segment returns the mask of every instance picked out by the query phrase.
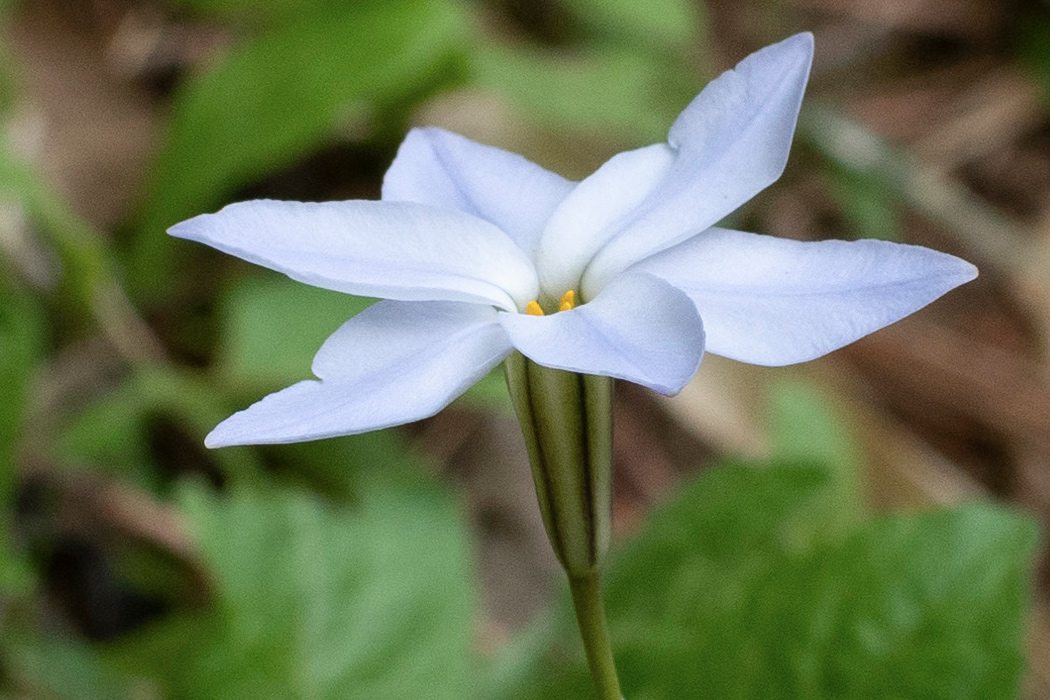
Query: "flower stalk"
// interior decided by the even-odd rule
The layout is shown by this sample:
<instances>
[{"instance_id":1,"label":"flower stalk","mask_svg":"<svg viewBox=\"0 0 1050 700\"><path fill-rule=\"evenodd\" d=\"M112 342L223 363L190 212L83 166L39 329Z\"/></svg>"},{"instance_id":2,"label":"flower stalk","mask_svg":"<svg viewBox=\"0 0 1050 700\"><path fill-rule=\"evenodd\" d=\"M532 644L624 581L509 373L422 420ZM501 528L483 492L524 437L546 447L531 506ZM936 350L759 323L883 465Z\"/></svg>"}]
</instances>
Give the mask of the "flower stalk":
<instances>
[{"instance_id":1,"label":"flower stalk","mask_svg":"<svg viewBox=\"0 0 1050 700\"><path fill-rule=\"evenodd\" d=\"M622 700L622 694L615 666L611 643L605 616L601 593L599 572L596 568L587 575L569 578L570 588L579 630L583 641L590 670L595 686L598 700Z\"/></svg>"},{"instance_id":2,"label":"flower stalk","mask_svg":"<svg viewBox=\"0 0 1050 700\"><path fill-rule=\"evenodd\" d=\"M535 487L544 524L556 556L570 577L587 575L598 567L609 545L611 525L612 378L579 374L540 366L515 351L504 361L505 376L528 449Z\"/></svg>"},{"instance_id":3,"label":"flower stalk","mask_svg":"<svg viewBox=\"0 0 1050 700\"><path fill-rule=\"evenodd\" d=\"M620 700L621 694L602 602L599 578L600 565L609 545L611 529L612 464L612 378L579 374L540 366L514 351L504 363L506 379L525 438L542 518L554 552L567 573L578 625L599 700Z\"/></svg>"}]
</instances>

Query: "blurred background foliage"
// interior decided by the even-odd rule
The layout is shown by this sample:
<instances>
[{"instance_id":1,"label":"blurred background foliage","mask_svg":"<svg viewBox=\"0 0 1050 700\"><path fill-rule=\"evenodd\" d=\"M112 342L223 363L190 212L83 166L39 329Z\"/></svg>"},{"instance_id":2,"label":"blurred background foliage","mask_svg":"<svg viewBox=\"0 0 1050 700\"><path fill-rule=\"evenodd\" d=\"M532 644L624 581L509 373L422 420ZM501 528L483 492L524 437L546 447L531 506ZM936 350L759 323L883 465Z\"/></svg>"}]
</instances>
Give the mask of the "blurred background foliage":
<instances>
[{"instance_id":1,"label":"blurred background foliage","mask_svg":"<svg viewBox=\"0 0 1050 700\"><path fill-rule=\"evenodd\" d=\"M708 358L693 385L670 402L622 385L616 399L616 548L606 576L609 615L628 698L1050 698L1047 556L1039 526L1050 518L1050 7L1037 0L783 0L773 3L727 0L109 0L10 0L0 5L0 561L0 698L588 698L591 688L558 571L542 533L522 444L497 372L437 417L399 430L301 445L204 450L202 437L227 414L309 373L310 359L325 337L371 301L307 287L163 233L171 223L243 198L377 198L381 177L408 127L432 123L520 153L571 177L582 177L618 150L662 140L673 118L709 79L756 48L803 29L817 34L817 59L791 163L782 181L733 217L732 226L794 238L879 237L934 246L977 262L983 277L904 322L816 363L772 371Z\"/></svg>"}]
</instances>

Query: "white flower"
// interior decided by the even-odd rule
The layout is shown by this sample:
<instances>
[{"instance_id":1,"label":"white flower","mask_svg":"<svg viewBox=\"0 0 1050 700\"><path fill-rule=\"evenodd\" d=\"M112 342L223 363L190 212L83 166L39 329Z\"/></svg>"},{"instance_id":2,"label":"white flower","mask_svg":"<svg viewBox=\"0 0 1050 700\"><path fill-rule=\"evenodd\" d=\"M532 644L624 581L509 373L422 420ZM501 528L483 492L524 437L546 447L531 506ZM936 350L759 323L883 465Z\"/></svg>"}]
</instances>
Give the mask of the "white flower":
<instances>
[{"instance_id":1,"label":"white flower","mask_svg":"<svg viewBox=\"0 0 1050 700\"><path fill-rule=\"evenodd\" d=\"M582 182L572 183L520 157L432 127L409 132L384 180L382 200L315 203L256 201L234 204L173 226L171 235L199 241L318 287L384 299L346 322L321 347L311 367L320 381L303 381L269 396L224 421L206 438L208 446L292 442L365 432L434 415L516 350L541 366L630 380L669 395L678 392L695 373L704 350L756 365L782 365L814 359L908 315L976 275L976 268L961 259L924 248L873 240L798 242L713 227L717 222L778 178L784 168L812 57L812 36L803 33L757 52L707 86L672 124L667 142L616 155Z\"/></svg>"}]
</instances>

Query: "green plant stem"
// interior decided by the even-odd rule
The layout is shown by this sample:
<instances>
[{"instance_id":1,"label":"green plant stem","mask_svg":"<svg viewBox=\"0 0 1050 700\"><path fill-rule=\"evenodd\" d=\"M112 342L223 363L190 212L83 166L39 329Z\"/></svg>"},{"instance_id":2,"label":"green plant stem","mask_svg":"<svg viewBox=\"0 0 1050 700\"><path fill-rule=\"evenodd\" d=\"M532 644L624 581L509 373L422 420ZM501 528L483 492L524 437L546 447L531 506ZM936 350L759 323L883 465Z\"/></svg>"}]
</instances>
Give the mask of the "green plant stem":
<instances>
[{"instance_id":1,"label":"green plant stem","mask_svg":"<svg viewBox=\"0 0 1050 700\"><path fill-rule=\"evenodd\" d=\"M594 569L587 574L576 576L569 575L569 582L578 625L586 653L592 677L595 684L598 700L623 700L616 671L608 629L606 622L602 598L598 570Z\"/></svg>"}]
</instances>

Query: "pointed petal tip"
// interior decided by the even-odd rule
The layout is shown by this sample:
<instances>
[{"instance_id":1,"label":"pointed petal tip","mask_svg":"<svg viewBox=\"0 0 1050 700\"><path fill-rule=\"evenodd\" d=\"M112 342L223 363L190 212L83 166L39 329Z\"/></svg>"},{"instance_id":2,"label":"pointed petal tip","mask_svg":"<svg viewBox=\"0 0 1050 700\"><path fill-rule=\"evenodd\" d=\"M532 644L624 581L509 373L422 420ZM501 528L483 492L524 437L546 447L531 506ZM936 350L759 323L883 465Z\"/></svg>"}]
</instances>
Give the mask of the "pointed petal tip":
<instances>
[{"instance_id":1,"label":"pointed petal tip","mask_svg":"<svg viewBox=\"0 0 1050 700\"><path fill-rule=\"evenodd\" d=\"M907 246L907 247L921 250L925 254L931 257L929 268L930 278L940 278L945 282L943 294L973 280L979 276L979 270L974 264L956 256L920 246Z\"/></svg>"},{"instance_id":2,"label":"pointed petal tip","mask_svg":"<svg viewBox=\"0 0 1050 700\"><path fill-rule=\"evenodd\" d=\"M761 59L756 57L767 57L775 55L778 62L783 62L794 56L801 63L810 64L814 55L815 45L815 39L811 32L806 31L795 34L775 43L759 49L742 60L741 64Z\"/></svg>"},{"instance_id":3,"label":"pointed petal tip","mask_svg":"<svg viewBox=\"0 0 1050 700\"><path fill-rule=\"evenodd\" d=\"M209 449L214 449L238 446L244 446L268 444L279 444L290 440L274 439L263 430L253 429L250 413L245 421L246 415L251 407L232 414L215 426L204 438L204 446Z\"/></svg>"},{"instance_id":4,"label":"pointed petal tip","mask_svg":"<svg viewBox=\"0 0 1050 700\"><path fill-rule=\"evenodd\" d=\"M797 54L801 58L811 62L814 52L815 44L814 35L808 31L795 34L765 48L759 50L759 53L769 50L781 52L791 51Z\"/></svg>"},{"instance_id":5,"label":"pointed petal tip","mask_svg":"<svg viewBox=\"0 0 1050 700\"><path fill-rule=\"evenodd\" d=\"M182 221L167 228L166 232L170 235L177 238L189 240L193 240L197 238L197 232L199 228L199 219L203 216L208 215L199 215Z\"/></svg>"},{"instance_id":6,"label":"pointed petal tip","mask_svg":"<svg viewBox=\"0 0 1050 700\"><path fill-rule=\"evenodd\" d=\"M814 44L814 35L809 31L805 31L793 35L784 41L795 43L799 45L808 47L809 51L812 52Z\"/></svg>"},{"instance_id":7,"label":"pointed petal tip","mask_svg":"<svg viewBox=\"0 0 1050 700\"><path fill-rule=\"evenodd\" d=\"M243 411L239 411L215 427L204 439L205 448L214 449L242 446L291 444L295 443L353 434L353 432L310 435L301 436L297 434L286 436L281 434L271 435L258 430L244 429L248 426L241 426L225 427L231 419L236 419Z\"/></svg>"},{"instance_id":8,"label":"pointed petal tip","mask_svg":"<svg viewBox=\"0 0 1050 700\"><path fill-rule=\"evenodd\" d=\"M675 161L655 186L650 183L645 198L627 215L605 246L591 259L584 283L599 289L620 272L657 251L665 249L717 223L779 178L786 168L800 107L811 70L814 50L814 36L805 31L753 52L707 85L681 112L668 131L667 144L673 151Z\"/></svg>"},{"instance_id":9,"label":"pointed petal tip","mask_svg":"<svg viewBox=\"0 0 1050 700\"><path fill-rule=\"evenodd\" d=\"M258 199L238 202L228 203L216 211L198 214L168 227L166 232L173 237L207 243L214 226L220 225L223 221L223 217L240 210L249 211L253 208L260 206L267 206L296 205L301 203L267 199Z\"/></svg>"},{"instance_id":10,"label":"pointed petal tip","mask_svg":"<svg viewBox=\"0 0 1050 700\"><path fill-rule=\"evenodd\" d=\"M228 434L228 430L222 429L226 421L223 421L209 432L204 440L205 447L209 449L213 449L243 444L243 442L239 442Z\"/></svg>"},{"instance_id":11,"label":"pointed petal tip","mask_svg":"<svg viewBox=\"0 0 1050 700\"><path fill-rule=\"evenodd\" d=\"M228 208L235 207L239 204L247 204L247 202L240 202L226 205L216 212L212 213L201 213L186 219L167 228L166 232L171 236L188 240L194 240L201 241L206 235L206 229L209 221L222 213L222 211Z\"/></svg>"},{"instance_id":12,"label":"pointed petal tip","mask_svg":"<svg viewBox=\"0 0 1050 700\"><path fill-rule=\"evenodd\" d=\"M796 99L799 103L808 81L814 57L815 43L812 33L804 32L789 37L779 42L760 49L744 59L738 64L737 69L751 70L753 66L763 66L763 71L778 71L786 77L792 76L788 82L793 85L797 95ZM798 105L793 110L797 113Z\"/></svg>"}]
</instances>

